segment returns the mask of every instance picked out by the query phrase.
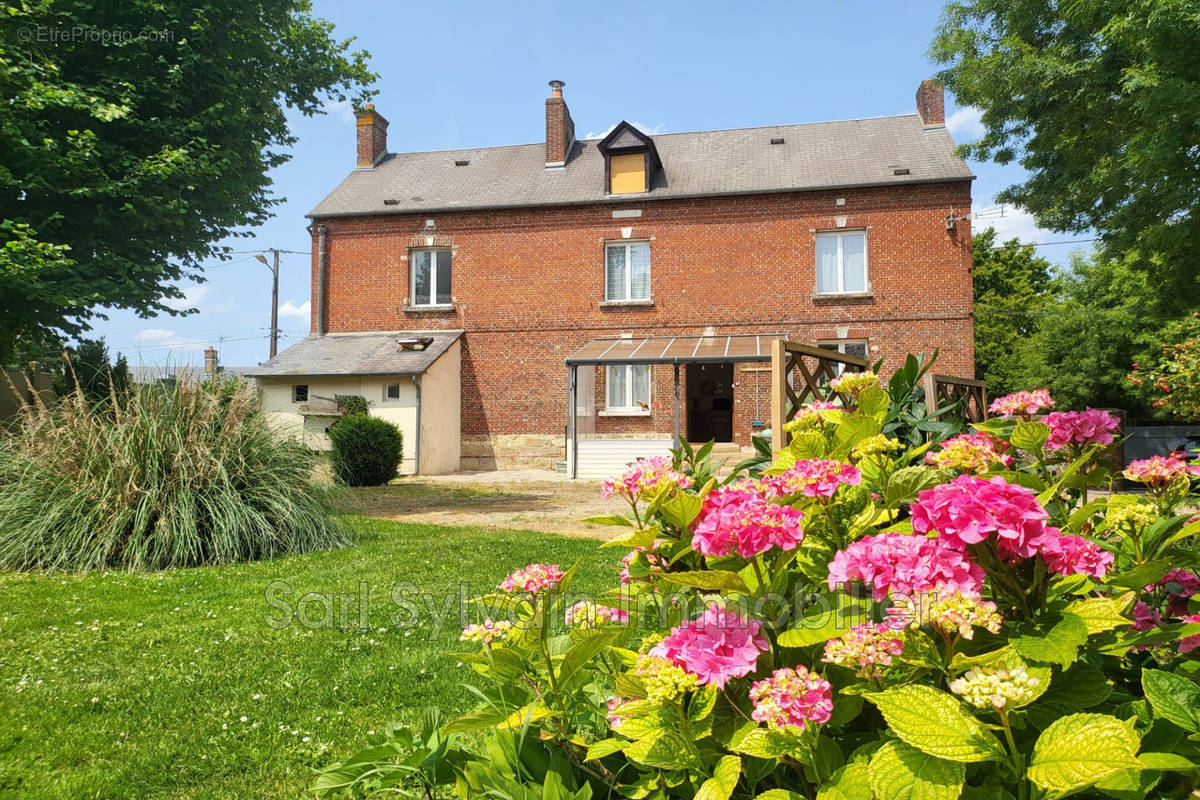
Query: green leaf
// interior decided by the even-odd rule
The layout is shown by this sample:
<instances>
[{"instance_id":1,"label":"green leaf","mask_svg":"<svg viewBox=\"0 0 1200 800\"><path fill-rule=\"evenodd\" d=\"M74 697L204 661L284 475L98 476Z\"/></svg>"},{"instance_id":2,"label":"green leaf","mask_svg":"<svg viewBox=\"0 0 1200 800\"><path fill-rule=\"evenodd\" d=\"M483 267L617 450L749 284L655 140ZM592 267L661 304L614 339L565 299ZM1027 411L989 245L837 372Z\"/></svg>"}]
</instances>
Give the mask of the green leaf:
<instances>
[{"instance_id":1,"label":"green leaf","mask_svg":"<svg viewBox=\"0 0 1200 800\"><path fill-rule=\"evenodd\" d=\"M729 800L738 782L741 772L741 761L739 757L730 755L722 757L715 768L713 776L705 781L695 795L693 800Z\"/></svg>"},{"instance_id":2,"label":"green leaf","mask_svg":"<svg viewBox=\"0 0 1200 800\"><path fill-rule=\"evenodd\" d=\"M890 400L886 391L881 386L868 386L861 391L857 400L858 411L867 416L877 418L881 423L886 417L890 404Z\"/></svg>"},{"instance_id":3,"label":"green leaf","mask_svg":"<svg viewBox=\"0 0 1200 800\"><path fill-rule=\"evenodd\" d=\"M1027 773L1028 779L1038 786L1061 796L1087 787L1123 769L1140 769L1142 765L1135 756L1140 743L1130 724L1125 723L1113 716L1097 714L1074 714L1055 721L1038 737Z\"/></svg>"},{"instance_id":4,"label":"green leaf","mask_svg":"<svg viewBox=\"0 0 1200 800\"><path fill-rule=\"evenodd\" d=\"M552 716L557 716L558 712L551 710L539 701L534 701L523 707L514 711L503 721L496 726L502 729L513 729L523 727L527 722L531 724Z\"/></svg>"},{"instance_id":5,"label":"green leaf","mask_svg":"<svg viewBox=\"0 0 1200 800\"><path fill-rule=\"evenodd\" d=\"M758 727L749 728L740 738L735 737L729 744L730 750L757 758L774 759L789 755L796 757L807 756L808 745L798 736L785 731Z\"/></svg>"},{"instance_id":6,"label":"green leaf","mask_svg":"<svg viewBox=\"0 0 1200 800\"><path fill-rule=\"evenodd\" d=\"M620 751L629 743L615 738L608 738L593 743L588 746L585 759L589 761L596 760Z\"/></svg>"},{"instance_id":7,"label":"green leaf","mask_svg":"<svg viewBox=\"0 0 1200 800\"><path fill-rule=\"evenodd\" d=\"M1029 453L1037 454L1041 452L1050 434L1050 427L1042 422L1018 420L1013 429L1010 440L1013 446Z\"/></svg>"},{"instance_id":8,"label":"green leaf","mask_svg":"<svg viewBox=\"0 0 1200 800\"><path fill-rule=\"evenodd\" d=\"M798 460L825 457L827 450L827 442L824 434L816 431L799 431L793 434L787 451Z\"/></svg>"},{"instance_id":9,"label":"green leaf","mask_svg":"<svg viewBox=\"0 0 1200 800\"><path fill-rule=\"evenodd\" d=\"M870 781L870 771L866 762L853 762L847 764L835 771L828 781L817 790L816 800L872 800L872 791Z\"/></svg>"},{"instance_id":10,"label":"green leaf","mask_svg":"<svg viewBox=\"0 0 1200 800\"><path fill-rule=\"evenodd\" d=\"M867 695L866 699L877 706L892 730L902 741L930 755L947 760L966 763L1003 760L1007 758L1006 751L995 735L967 712L959 701L947 693L923 685L906 685Z\"/></svg>"},{"instance_id":11,"label":"green leaf","mask_svg":"<svg viewBox=\"0 0 1200 800\"><path fill-rule=\"evenodd\" d=\"M628 527L635 527L635 521L625 516L616 514L607 514L583 518L581 522L598 525Z\"/></svg>"},{"instance_id":12,"label":"green leaf","mask_svg":"<svg viewBox=\"0 0 1200 800\"><path fill-rule=\"evenodd\" d=\"M919 492L931 488L941 482L943 475L941 471L922 465L915 465L896 470L889 478L884 497L887 506L894 508L905 502L909 502L916 498Z\"/></svg>"},{"instance_id":13,"label":"green leaf","mask_svg":"<svg viewBox=\"0 0 1200 800\"><path fill-rule=\"evenodd\" d=\"M847 455L856 443L882 432L882 422L875 417L863 416L853 416L845 419L838 425L834 435L834 448L833 455L841 457Z\"/></svg>"},{"instance_id":14,"label":"green leaf","mask_svg":"<svg viewBox=\"0 0 1200 800\"><path fill-rule=\"evenodd\" d=\"M693 571L673 573L664 573L660 576L666 581L707 591L733 591L749 595L749 591L739 573L720 570L710 571Z\"/></svg>"},{"instance_id":15,"label":"green leaf","mask_svg":"<svg viewBox=\"0 0 1200 800\"><path fill-rule=\"evenodd\" d=\"M1142 753L1137 757L1146 770L1164 771L1189 772L1198 768L1197 764L1189 759L1174 753L1164 753L1152 752Z\"/></svg>"},{"instance_id":16,"label":"green leaf","mask_svg":"<svg viewBox=\"0 0 1200 800\"><path fill-rule=\"evenodd\" d=\"M715 707L717 696L717 688L711 684L693 692L687 707L687 715L689 722L700 722L707 718L712 712Z\"/></svg>"},{"instance_id":17,"label":"green leaf","mask_svg":"<svg viewBox=\"0 0 1200 800\"><path fill-rule=\"evenodd\" d=\"M1128 626L1132 623L1130 619L1121 613L1121 608L1126 605L1109 597L1090 597L1071 602L1064 611L1064 615L1070 615L1080 618L1084 622L1089 635Z\"/></svg>"},{"instance_id":18,"label":"green leaf","mask_svg":"<svg viewBox=\"0 0 1200 800\"><path fill-rule=\"evenodd\" d=\"M1088 637L1088 626L1082 618L1072 615L1063 615L1044 635L1028 634L1013 640L1013 646L1021 655L1032 660L1069 666L1076 660L1078 648L1086 642Z\"/></svg>"},{"instance_id":19,"label":"green leaf","mask_svg":"<svg viewBox=\"0 0 1200 800\"><path fill-rule=\"evenodd\" d=\"M902 638L903 648L898 657L899 660L910 665L940 670L943 665L941 653L931 638L920 630L905 631Z\"/></svg>"},{"instance_id":20,"label":"green leaf","mask_svg":"<svg viewBox=\"0 0 1200 800\"><path fill-rule=\"evenodd\" d=\"M698 769L702 767L702 763L693 743L689 738L674 730L669 730L658 736L637 741L627 746L624 751L626 756L634 761L649 767L668 769Z\"/></svg>"},{"instance_id":21,"label":"green leaf","mask_svg":"<svg viewBox=\"0 0 1200 800\"><path fill-rule=\"evenodd\" d=\"M564 655L558 670L558 681L563 684L567 683L575 674L593 658L624 635L621 631L591 634L574 645Z\"/></svg>"},{"instance_id":22,"label":"green leaf","mask_svg":"<svg viewBox=\"0 0 1200 800\"><path fill-rule=\"evenodd\" d=\"M778 643L784 647L802 647L823 642L841 635L864 619L867 609L866 601L855 600L843 595L837 595L834 602L838 603L838 607L808 609L795 625L778 636Z\"/></svg>"},{"instance_id":23,"label":"green leaf","mask_svg":"<svg viewBox=\"0 0 1200 800\"><path fill-rule=\"evenodd\" d=\"M1075 710L1087 709L1099 704L1109 697L1112 691L1112 683L1100 669L1083 663L1077 663L1058 677L1043 697L1044 701Z\"/></svg>"},{"instance_id":24,"label":"green leaf","mask_svg":"<svg viewBox=\"0 0 1200 800\"><path fill-rule=\"evenodd\" d=\"M1142 673L1142 685L1145 696L1152 706L1155 716L1166 720L1190 732L1200 732L1200 686L1181 676L1161 670L1145 669Z\"/></svg>"},{"instance_id":25,"label":"green leaf","mask_svg":"<svg viewBox=\"0 0 1200 800\"><path fill-rule=\"evenodd\" d=\"M756 800L807 800L804 796L798 793L782 789L772 789L756 795ZM869 796L865 798L855 799L858 800L870 800ZM817 799L820 800L820 794Z\"/></svg>"},{"instance_id":26,"label":"green leaf","mask_svg":"<svg viewBox=\"0 0 1200 800\"><path fill-rule=\"evenodd\" d=\"M888 741L871 758L869 769L871 790L877 800L958 800L965 780L965 768L963 764L936 758L900 741Z\"/></svg>"},{"instance_id":27,"label":"green leaf","mask_svg":"<svg viewBox=\"0 0 1200 800\"><path fill-rule=\"evenodd\" d=\"M686 530L700 513L704 501L698 496L682 492L676 492L670 499L660 505L659 511L670 524L681 530Z\"/></svg>"},{"instance_id":28,"label":"green leaf","mask_svg":"<svg viewBox=\"0 0 1200 800\"><path fill-rule=\"evenodd\" d=\"M656 525L649 527L637 529L625 534L612 537L600 545L601 548L619 547L629 549L641 547L646 548L652 547L662 528Z\"/></svg>"}]
</instances>

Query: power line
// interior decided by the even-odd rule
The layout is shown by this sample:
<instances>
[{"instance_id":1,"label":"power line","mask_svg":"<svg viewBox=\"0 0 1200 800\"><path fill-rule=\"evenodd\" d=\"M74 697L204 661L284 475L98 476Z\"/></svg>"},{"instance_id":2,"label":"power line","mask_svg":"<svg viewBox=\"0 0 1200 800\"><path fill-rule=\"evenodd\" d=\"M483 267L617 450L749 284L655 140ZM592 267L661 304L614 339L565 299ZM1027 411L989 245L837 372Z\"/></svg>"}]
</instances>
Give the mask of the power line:
<instances>
[{"instance_id":1,"label":"power line","mask_svg":"<svg viewBox=\"0 0 1200 800\"><path fill-rule=\"evenodd\" d=\"M1079 244L1100 241L1098 237L1084 239L1055 241L1036 243L1021 243L997 245L988 249L995 251L995 250L1016 249L1028 247L1036 248L1055 245L1074 244Z\"/></svg>"}]
</instances>

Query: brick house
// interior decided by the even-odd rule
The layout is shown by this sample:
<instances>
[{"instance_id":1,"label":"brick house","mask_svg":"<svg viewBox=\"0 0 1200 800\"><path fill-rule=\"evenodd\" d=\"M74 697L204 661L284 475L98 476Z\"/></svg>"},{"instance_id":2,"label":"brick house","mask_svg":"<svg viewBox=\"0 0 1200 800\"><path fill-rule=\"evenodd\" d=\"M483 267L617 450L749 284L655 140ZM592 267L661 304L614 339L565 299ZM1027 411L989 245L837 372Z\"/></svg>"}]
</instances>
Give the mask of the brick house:
<instances>
[{"instance_id":1,"label":"brick house","mask_svg":"<svg viewBox=\"0 0 1200 800\"><path fill-rule=\"evenodd\" d=\"M413 351L394 342L433 339L458 366L457 381L439 381L439 397L425 391L417 406L437 404L441 420L435 433L418 424L405 440L423 450L407 467L425 472L458 468L550 468L564 459L568 413L566 360L595 340L640 337L780 336L882 361L885 372L908 352L940 350L939 372L974 375L970 227L971 175L945 127L942 87L925 80L916 93L917 114L847 121L649 136L623 121L601 140L577 140L561 82L555 81L545 107L544 143L421 153L389 153L387 120L370 104L357 114L357 168L312 211L312 335L254 371L269 406L284 419L299 412L325 382L358 380L374 410L411 407L424 372L415 373ZM769 417L768 365L755 361L684 363L681 368L681 435L746 445ZM596 365L587 377L590 437L636 443L672 435L675 418L674 370L657 362ZM357 340L375 353L366 372L362 359L349 357ZM422 352L421 371L444 356ZM442 456L436 465L425 459L434 443ZM641 454L632 443L621 457Z\"/></svg>"}]
</instances>

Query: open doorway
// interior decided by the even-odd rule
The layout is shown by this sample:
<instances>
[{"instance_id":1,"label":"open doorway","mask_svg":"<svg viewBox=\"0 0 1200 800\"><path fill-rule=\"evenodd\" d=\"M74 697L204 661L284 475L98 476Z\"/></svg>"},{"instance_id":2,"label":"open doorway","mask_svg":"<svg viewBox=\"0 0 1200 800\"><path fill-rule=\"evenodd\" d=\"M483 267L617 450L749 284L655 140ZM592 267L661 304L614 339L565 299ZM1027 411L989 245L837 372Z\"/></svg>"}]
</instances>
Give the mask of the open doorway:
<instances>
[{"instance_id":1,"label":"open doorway","mask_svg":"<svg viewBox=\"0 0 1200 800\"><path fill-rule=\"evenodd\" d=\"M687 366L686 378L687 418L687 437L689 442L700 443L712 440L719 442L733 442L733 362L692 364Z\"/></svg>"}]
</instances>

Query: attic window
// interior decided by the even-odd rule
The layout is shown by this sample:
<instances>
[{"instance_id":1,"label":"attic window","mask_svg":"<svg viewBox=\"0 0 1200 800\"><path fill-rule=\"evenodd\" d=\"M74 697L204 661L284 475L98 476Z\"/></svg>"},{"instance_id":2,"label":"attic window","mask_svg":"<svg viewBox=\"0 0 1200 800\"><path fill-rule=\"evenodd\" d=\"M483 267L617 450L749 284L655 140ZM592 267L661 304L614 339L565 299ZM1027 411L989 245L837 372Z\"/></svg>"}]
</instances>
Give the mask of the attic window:
<instances>
[{"instance_id":1,"label":"attic window","mask_svg":"<svg viewBox=\"0 0 1200 800\"><path fill-rule=\"evenodd\" d=\"M411 351L424 351L433 341L433 337L411 337L398 339L397 343L402 350Z\"/></svg>"},{"instance_id":2,"label":"attic window","mask_svg":"<svg viewBox=\"0 0 1200 800\"><path fill-rule=\"evenodd\" d=\"M785 141L783 137L770 138L770 145L777 145L784 144Z\"/></svg>"},{"instance_id":3,"label":"attic window","mask_svg":"<svg viewBox=\"0 0 1200 800\"><path fill-rule=\"evenodd\" d=\"M466 166L470 164L470 160L455 160L455 166Z\"/></svg>"},{"instance_id":4,"label":"attic window","mask_svg":"<svg viewBox=\"0 0 1200 800\"><path fill-rule=\"evenodd\" d=\"M910 174L910 168L897 168L893 170L893 175L897 176L908 175Z\"/></svg>"},{"instance_id":5,"label":"attic window","mask_svg":"<svg viewBox=\"0 0 1200 800\"><path fill-rule=\"evenodd\" d=\"M393 206L398 205L399 201L396 199L386 199L383 201L384 205Z\"/></svg>"},{"instance_id":6,"label":"attic window","mask_svg":"<svg viewBox=\"0 0 1200 800\"><path fill-rule=\"evenodd\" d=\"M612 195L639 194L650 191L656 173L662 166L652 139L623 120L597 146L605 158L605 193Z\"/></svg>"}]
</instances>

